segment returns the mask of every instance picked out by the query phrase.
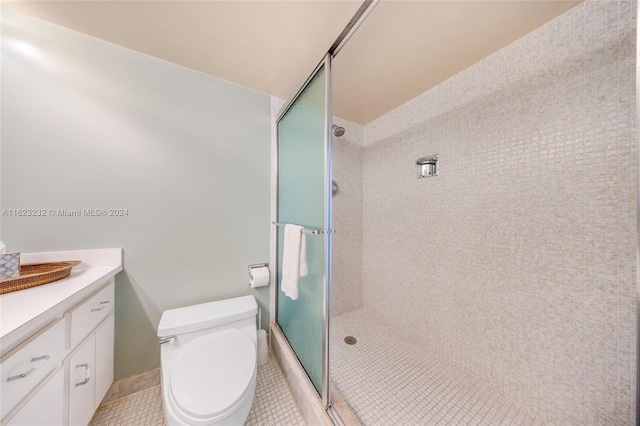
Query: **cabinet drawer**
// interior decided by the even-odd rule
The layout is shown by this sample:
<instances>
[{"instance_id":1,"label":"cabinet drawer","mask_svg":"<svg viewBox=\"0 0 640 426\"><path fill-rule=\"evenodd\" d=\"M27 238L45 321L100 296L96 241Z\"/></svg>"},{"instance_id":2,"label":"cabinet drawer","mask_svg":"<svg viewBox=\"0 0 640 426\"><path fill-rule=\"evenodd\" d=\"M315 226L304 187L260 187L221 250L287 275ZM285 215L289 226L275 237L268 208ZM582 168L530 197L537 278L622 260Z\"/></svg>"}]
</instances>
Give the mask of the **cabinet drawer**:
<instances>
[{"instance_id":1,"label":"cabinet drawer","mask_svg":"<svg viewBox=\"0 0 640 426\"><path fill-rule=\"evenodd\" d=\"M45 426L62 425L64 421L64 370L61 368L29 401L16 415L8 424L9 426L40 425Z\"/></svg>"},{"instance_id":2,"label":"cabinet drawer","mask_svg":"<svg viewBox=\"0 0 640 426\"><path fill-rule=\"evenodd\" d=\"M65 351L65 322L61 319L33 337L14 351L7 354L1 361L0 368L1 391L0 400L0 418L3 418L13 409L51 372L62 363Z\"/></svg>"},{"instance_id":3,"label":"cabinet drawer","mask_svg":"<svg viewBox=\"0 0 640 426\"><path fill-rule=\"evenodd\" d=\"M103 320L108 316L113 309L114 301L114 285L112 281L111 283L71 311L71 344L70 348L73 349Z\"/></svg>"}]
</instances>

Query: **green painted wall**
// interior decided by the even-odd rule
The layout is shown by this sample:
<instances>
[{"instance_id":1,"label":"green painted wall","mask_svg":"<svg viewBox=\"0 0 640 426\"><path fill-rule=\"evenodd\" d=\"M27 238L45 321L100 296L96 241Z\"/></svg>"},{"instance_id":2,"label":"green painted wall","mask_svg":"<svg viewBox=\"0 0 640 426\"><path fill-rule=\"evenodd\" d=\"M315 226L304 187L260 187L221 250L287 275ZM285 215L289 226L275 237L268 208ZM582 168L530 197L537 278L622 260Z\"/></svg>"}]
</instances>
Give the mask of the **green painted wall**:
<instances>
[{"instance_id":1,"label":"green painted wall","mask_svg":"<svg viewBox=\"0 0 640 426\"><path fill-rule=\"evenodd\" d=\"M247 265L269 260L270 97L209 76L56 26L2 10L1 83L1 209L127 209L126 217L19 217L3 216L0 225L1 238L11 249L26 252L113 247L124 247L126 269L116 278L116 380L159 367L159 350L155 332L161 313L166 309L253 293L262 308L265 327L269 317L268 287L255 290L248 288Z\"/></svg>"}]
</instances>

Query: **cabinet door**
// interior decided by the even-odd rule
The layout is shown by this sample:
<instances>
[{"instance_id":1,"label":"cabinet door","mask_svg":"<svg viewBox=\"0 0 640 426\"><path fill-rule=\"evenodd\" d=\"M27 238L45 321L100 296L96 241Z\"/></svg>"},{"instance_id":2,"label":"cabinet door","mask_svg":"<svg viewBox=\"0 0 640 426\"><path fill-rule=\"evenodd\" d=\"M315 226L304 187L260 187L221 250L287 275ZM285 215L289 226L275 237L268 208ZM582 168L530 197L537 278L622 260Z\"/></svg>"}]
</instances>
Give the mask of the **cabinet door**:
<instances>
[{"instance_id":1,"label":"cabinet door","mask_svg":"<svg viewBox=\"0 0 640 426\"><path fill-rule=\"evenodd\" d=\"M95 387L95 408L96 410L113 382L114 364L114 317L113 315L105 322L104 322L96 332L96 338Z\"/></svg>"},{"instance_id":2,"label":"cabinet door","mask_svg":"<svg viewBox=\"0 0 640 426\"><path fill-rule=\"evenodd\" d=\"M65 323L62 319L52 325L37 333L20 346L18 350L10 352L0 359L0 381L1 385L0 396L0 415L2 419L38 386L48 375L62 364L65 348Z\"/></svg>"},{"instance_id":3,"label":"cabinet door","mask_svg":"<svg viewBox=\"0 0 640 426\"><path fill-rule=\"evenodd\" d=\"M8 425L40 425L47 426L63 424L64 394L64 370L61 368L29 401L8 423Z\"/></svg>"},{"instance_id":4,"label":"cabinet door","mask_svg":"<svg viewBox=\"0 0 640 426\"><path fill-rule=\"evenodd\" d=\"M94 414L95 403L94 399L95 381L95 335L92 334L69 361L69 424L74 426L79 425L87 425Z\"/></svg>"}]
</instances>

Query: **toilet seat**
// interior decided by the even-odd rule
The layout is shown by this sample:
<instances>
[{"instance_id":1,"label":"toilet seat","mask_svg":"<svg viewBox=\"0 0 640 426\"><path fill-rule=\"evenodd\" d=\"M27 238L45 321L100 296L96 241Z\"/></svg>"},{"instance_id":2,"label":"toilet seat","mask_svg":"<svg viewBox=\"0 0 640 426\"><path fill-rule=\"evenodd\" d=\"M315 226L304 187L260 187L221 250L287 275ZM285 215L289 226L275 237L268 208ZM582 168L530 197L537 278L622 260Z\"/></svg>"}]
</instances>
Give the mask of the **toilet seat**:
<instances>
[{"instance_id":1,"label":"toilet seat","mask_svg":"<svg viewBox=\"0 0 640 426\"><path fill-rule=\"evenodd\" d=\"M237 405L242 403L246 395L251 389L250 385L256 374L256 351L255 344L249 336L235 329L229 329L195 339L184 347L172 368L169 386L170 399L179 416L186 420L204 420L216 418L224 418L225 414L233 412Z\"/></svg>"}]
</instances>

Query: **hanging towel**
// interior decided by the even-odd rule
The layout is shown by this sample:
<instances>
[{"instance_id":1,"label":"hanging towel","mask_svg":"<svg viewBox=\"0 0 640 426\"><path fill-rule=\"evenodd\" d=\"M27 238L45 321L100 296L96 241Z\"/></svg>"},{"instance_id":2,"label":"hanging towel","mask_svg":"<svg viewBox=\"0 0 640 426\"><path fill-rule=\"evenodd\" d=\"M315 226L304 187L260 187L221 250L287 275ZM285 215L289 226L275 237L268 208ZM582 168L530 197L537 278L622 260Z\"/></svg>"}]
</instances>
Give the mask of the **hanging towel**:
<instances>
[{"instance_id":1,"label":"hanging towel","mask_svg":"<svg viewBox=\"0 0 640 426\"><path fill-rule=\"evenodd\" d=\"M308 275L307 253L306 244L306 234L301 231L300 254L300 264L299 277L304 277Z\"/></svg>"},{"instance_id":2,"label":"hanging towel","mask_svg":"<svg viewBox=\"0 0 640 426\"><path fill-rule=\"evenodd\" d=\"M306 239L305 235L302 231L303 227L295 225L287 224L284 231L284 239L281 289L285 295L293 300L297 300L299 295L298 288L299 278L308 275L308 268L306 258Z\"/></svg>"}]
</instances>

